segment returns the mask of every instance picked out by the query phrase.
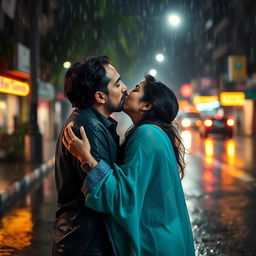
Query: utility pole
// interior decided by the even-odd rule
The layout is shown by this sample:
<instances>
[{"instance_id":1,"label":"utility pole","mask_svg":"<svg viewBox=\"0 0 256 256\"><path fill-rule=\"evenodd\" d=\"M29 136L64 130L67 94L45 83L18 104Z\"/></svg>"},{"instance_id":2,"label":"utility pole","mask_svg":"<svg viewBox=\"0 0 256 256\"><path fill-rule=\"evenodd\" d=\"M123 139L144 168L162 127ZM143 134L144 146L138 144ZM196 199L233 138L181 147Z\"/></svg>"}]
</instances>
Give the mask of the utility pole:
<instances>
[{"instance_id":1,"label":"utility pole","mask_svg":"<svg viewBox=\"0 0 256 256\"><path fill-rule=\"evenodd\" d=\"M30 109L30 115L29 128L28 132L25 136L25 158L26 162L33 163L42 163L42 136L39 130L37 119L38 94L38 79L40 54L39 39L40 39L38 22L39 12L39 5L40 1L31 0L29 8L30 8L30 22L31 28L30 33L31 43L30 47L31 51L30 64L30 84L31 88L30 103L31 104Z\"/></svg>"}]
</instances>

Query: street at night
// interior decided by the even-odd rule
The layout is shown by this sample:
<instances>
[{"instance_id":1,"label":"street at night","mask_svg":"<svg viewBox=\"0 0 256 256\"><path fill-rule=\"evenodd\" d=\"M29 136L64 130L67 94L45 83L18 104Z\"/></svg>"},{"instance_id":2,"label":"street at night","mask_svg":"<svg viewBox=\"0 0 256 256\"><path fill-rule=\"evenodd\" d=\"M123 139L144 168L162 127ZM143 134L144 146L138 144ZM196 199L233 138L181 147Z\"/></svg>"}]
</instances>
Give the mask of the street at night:
<instances>
[{"instance_id":1,"label":"street at night","mask_svg":"<svg viewBox=\"0 0 256 256\"><path fill-rule=\"evenodd\" d=\"M238 256L242 255L246 256L255 255L256 247L255 241L256 237L256 222L255 218L256 188L255 163L256 141L249 137L234 137L234 139L224 139L218 136L213 136L203 140L196 131L186 130L181 133L188 152L186 159L188 163L186 169L186 175L182 182L190 215L195 242L196 255ZM50 172L41 184L31 189L29 193L14 206L4 214L1 220L0 238L2 242L0 255L35 256L41 256L50 255L51 247L52 228L56 206L56 195L54 181L54 173Z\"/></svg>"},{"instance_id":2,"label":"street at night","mask_svg":"<svg viewBox=\"0 0 256 256\"><path fill-rule=\"evenodd\" d=\"M202 1L186 0L64 0L0 0L0 256L83 256L87 255L132 256L256 256L256 32L256 0L206 0Z\"/></svg>"}]
</instances>

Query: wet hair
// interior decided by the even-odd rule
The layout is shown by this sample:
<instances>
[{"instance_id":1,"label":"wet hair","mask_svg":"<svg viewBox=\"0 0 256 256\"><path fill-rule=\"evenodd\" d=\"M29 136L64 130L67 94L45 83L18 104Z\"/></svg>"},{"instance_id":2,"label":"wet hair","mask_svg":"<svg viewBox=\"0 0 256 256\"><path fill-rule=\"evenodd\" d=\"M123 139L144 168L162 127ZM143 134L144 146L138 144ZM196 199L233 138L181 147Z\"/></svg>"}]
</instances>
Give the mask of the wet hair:
<instances>
[{"instance_id":1,"label":"wet hair","mask_svg":"<svg viewBox=\"0 0 256 256\"><path fill-rule=\"evenodd\" d=\"M125 140L121 148L123 149L119 152L124 152L126 144L131 136L135 131L138 127L144 124L155 124L159 126L168 136L173 146L174 151L178 165L180 173L181 178L185 177L184 176L185 162L184 157L185 153L185 149L178 131L173 122L178 112L179 108L178 102L176 97L172 90L165 85L161 82L156 80L153 76L149 75L145 75L144 96L139 100L142 102L148 102L153 105L152 109L146 112L142 119L136 124L131 127L126 133Z\"/></svg>"},{"instance_id":2,"label":"wet hair","mask_svg":"<svg viewBox=\"0 0 256 256\"><path fill-rule=\"evenodd\" d=\"M108 90L107 87L110 80L106 75L106 71L104 65L110 64L110 59L106 56L101 56L97 57L91 57L82 62L73 64L67 71L65 75L64 82L64 95L68 98L71 103L73 107L84 108L89 107L95 103L95 98L94 96L96 91L101 91L108 94Z\"/></svg>"}]
</instances>

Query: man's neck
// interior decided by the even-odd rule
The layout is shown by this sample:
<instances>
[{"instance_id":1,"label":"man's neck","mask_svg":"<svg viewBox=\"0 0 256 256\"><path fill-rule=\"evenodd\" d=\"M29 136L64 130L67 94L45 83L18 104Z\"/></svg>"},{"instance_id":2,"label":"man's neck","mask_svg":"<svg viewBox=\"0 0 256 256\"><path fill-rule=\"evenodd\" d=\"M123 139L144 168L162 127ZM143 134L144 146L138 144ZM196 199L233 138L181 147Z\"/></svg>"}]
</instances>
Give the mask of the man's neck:
<instances>
[{"instance_id":1,"label":"man's neck","mask_svg":"<svg viewBox=\"0 0 256 256\"><path fill-rule=\"evenodd\" d=\"M94 104L93 107L101 114L107 118L109 118L112 113L109 113L106 109L104 105L102 105Z\"/></svg>"}]
</instances>

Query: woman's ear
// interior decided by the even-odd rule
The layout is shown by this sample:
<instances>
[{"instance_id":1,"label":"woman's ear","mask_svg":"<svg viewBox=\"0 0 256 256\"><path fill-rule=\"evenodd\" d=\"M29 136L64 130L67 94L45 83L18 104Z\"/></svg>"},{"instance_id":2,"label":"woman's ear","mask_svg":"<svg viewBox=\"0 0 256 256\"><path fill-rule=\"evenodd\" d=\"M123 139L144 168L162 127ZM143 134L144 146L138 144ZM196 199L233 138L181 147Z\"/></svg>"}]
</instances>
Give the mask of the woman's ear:
<instances>
[{"instance_id":1,"label":"woman's ear","mask_svg":"<svg viewBox=\"0 0 256 256\"><path fill-rule=\"evenodd\" d=\"M145 112L150 110L154 107L153 106L151 103L147 102L143 103L140 110L141 112Z\"/></svg>"},{"instance_id":2,"label":"woman's ear","mask_svg":"<svg viewBox=\"0 0 256 256\"><path fill-rule=\"evenodd\" d=\"M105 99L105 94L103 92L99 91L98 91L96 92L95 93L95 99L97 103L101 104L105 104L106 100Z\"/></svg>"}]
</instances>

